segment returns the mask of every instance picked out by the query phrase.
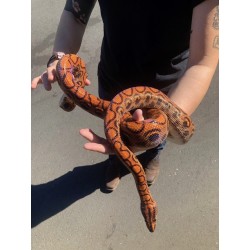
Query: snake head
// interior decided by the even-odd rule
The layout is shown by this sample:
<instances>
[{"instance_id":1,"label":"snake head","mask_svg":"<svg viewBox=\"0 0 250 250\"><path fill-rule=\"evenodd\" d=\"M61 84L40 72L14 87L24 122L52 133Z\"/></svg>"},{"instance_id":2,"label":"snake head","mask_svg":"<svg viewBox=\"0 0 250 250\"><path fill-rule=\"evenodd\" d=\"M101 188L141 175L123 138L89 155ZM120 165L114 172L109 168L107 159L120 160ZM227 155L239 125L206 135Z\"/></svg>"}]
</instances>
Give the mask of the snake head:
<instances>
[{"instance_id":1,"label":"snake head","mask_svg":"<svg viewBox=\"0 0 250 250\"><path fill-rule=\"evenodd\" d=\"M145 204L146 203L141 203L141 211L144 217L147 227L148 228L150 232L154 232L156 227L156 223L157 209L157 205L155 201L152 201L152 202Z\"/></svg>"}]
</instances>

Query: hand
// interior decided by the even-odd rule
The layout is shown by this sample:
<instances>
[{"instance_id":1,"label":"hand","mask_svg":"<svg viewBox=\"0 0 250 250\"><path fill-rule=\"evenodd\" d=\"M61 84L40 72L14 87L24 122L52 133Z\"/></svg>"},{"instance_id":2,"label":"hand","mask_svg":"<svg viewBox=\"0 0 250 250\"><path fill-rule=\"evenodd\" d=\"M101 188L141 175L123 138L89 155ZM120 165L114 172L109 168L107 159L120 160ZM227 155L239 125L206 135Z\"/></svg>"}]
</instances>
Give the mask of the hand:
<instances>
[{"instance_id":1,"label":"hand","mask_svg":"<svg viewBox=\"0 0 250 250\"><path fill-rule=\"evenodd\" d=\"M31 88L33 89L37 88L38 84L43 84L44 88L48 91L50 91L52 88L51 84L55 82L57 80L56 75L56 66L58 62L58 60L56 60L48 67L46 71L45 71L39 76L35 77L32 81Z\"/></svg>"},{"instance_id":2,"label":"hand","mask_svg":"<svg viewBox=\"0 0 250 250\"><path fill-rule=\"evenodd\" d=\"M41 75L34 78L33 78L31 86L32 89L36 89L38 85L39 84L43 84L44 88L48 91L49 91L52 89L52 85L51 84L57 81L56 70L56 66L58 62L58 60L55 60L54 62L50 64L46 71L44 71ZM85 82L86 85L90 85L91 83L87 78Z\"/></svg>"},{"instance_id":3,"label":"hand","mask_svg":"<svg viewBox=\"0 0 250 250\"><path fill-rule=\"evenodd\" d=\"M86 128L87 129L82 129L80 130L80 134L86 139L90 142L85 143L84 145L84 149L91 151L94 151L99 153L108 154L115 154L111 145L107 140L107 139L101 137L96 134L90 129ZM132 116L135 121L142 121L144 120L143 113L141 109L137 109L133 114L133 116Z\"/></svg>"}]
</instances>

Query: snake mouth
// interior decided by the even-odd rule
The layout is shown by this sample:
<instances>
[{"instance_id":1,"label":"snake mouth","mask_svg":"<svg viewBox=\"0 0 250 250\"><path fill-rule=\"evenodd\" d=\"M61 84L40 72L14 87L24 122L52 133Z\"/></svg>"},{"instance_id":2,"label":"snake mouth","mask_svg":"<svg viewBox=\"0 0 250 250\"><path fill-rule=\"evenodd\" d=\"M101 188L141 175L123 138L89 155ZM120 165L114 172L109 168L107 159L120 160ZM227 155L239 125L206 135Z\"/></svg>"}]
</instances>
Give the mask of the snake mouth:
<instances>
[{"instance_id":1,"label":"snake mouth","mask_svg":"<svg viewBox=\"0 0 250 250\"><path fill-rule=\"evenodd\" d=\"M149 224L146 222L147 227L150 232L153 233L155 230L156 226L156 222L154 222L151 224Z\"/></svg>"}]
</instances>

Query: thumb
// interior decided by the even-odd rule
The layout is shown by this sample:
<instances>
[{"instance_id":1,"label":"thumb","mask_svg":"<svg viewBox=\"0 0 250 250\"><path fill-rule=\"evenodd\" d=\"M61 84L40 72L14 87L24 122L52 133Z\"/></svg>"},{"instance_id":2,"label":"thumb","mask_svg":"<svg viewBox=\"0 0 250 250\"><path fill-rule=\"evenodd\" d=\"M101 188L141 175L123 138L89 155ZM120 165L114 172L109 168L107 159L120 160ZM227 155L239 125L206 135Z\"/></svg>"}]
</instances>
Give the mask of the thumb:
<instances>
[{"instance_id":1,"label":"thumb","mask_svg":"<svg viewBox=\"0 0 250 250\"><path fill-rule=\"evenodd\" d=\"M144 119L143 115L143 111L140 109L136 109L132 116L135 121L143 121Z\"/></svg>"},{"instance_id":2,"label":"thumb","mask_svg":"<svg viewBox=\"0 0 250 250\"><path fill-rule=\"evenodd\" d=\"M48 71L48 81L52 83L56 81L57 79L56 73L56 69L53 67L49 67L47 71Z\"/></svg>"},{"instance_id":3,"label":"thumb","mask_svg":"<svg viewBox=\"0 0 250 250\"><path fill-rule=\"evenodd\" d=\"M59 60L56 60L52 63L51 63L47 69L48 75L48 81L51 83L55 82L57 80L56 73L56 68L58 61Z\"/></svg>"}]
</instances>

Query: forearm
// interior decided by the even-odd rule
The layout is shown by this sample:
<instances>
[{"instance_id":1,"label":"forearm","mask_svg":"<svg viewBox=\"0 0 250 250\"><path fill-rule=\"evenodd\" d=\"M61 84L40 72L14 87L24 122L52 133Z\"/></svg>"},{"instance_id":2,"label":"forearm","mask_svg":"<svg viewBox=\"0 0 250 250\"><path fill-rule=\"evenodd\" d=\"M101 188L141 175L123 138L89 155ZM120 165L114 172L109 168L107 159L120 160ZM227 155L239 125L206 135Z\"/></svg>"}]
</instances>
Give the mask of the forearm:
<instances>
[{"instance_id":1,"label":"forearm","mask_svg":"<svg viewBox=\"0 0 250 250\"><path fill-rule=\"evenodd\" d=\"M171 88L168 95L174 102L188 114L191 115L197 108L206 94L211 82L213 76L216 69L207 66L201 65L194 65L187 70L183 76L176 85Z\"/></svg>"},{"instance_id":2,"label":"forearm","mask_svg":"<svg viewBox=\"0 0 250 250\"><path fill-rule=\"evenodd\" d=\"M86 25L78 21L71 12L64 10L61 16L61 17L56 34L53 50L53 51L57 52L72 53L76 54L79 50L81 45L82 39L86 26Z\"/></svg>"},{"instance_id":3,"label":"forearm","mask_svg":"<svg viewBox=\"0 0 250 250\"><path fill-rule=\"evenodd\" d=\"M169 97L187 113L191 115L197 108L204 97L209 87L218 63L218 59L219 55L218 51L219 45L219 13L218 0L207 0L194 8L193 15L192 28L190 40L190 55L186 72L169 92Z\"/></svg>"}]
</instances>

